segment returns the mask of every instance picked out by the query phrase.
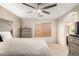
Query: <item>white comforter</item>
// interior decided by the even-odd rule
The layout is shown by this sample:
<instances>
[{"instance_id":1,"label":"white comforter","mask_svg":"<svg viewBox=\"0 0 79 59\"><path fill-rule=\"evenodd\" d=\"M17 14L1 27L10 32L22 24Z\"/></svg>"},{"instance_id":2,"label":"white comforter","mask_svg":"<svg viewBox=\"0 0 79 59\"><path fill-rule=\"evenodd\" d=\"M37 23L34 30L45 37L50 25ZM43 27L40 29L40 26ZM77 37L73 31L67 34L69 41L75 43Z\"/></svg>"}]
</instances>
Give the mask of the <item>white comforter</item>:
<instances>
[{"instance_id":1,"label":"white comforter","mask_svg":"<svg viewBox=\"0 0 79 59\"><path fill-rule=\"evenodd\" d=\"M43 40L36 39L30 38L25 39L23 38L12 38L14 39L10 39L3 42L0 42L0 55L5 56L49 56L50 55L48 47L45 41Z\"/></svg>"}]
</instances>

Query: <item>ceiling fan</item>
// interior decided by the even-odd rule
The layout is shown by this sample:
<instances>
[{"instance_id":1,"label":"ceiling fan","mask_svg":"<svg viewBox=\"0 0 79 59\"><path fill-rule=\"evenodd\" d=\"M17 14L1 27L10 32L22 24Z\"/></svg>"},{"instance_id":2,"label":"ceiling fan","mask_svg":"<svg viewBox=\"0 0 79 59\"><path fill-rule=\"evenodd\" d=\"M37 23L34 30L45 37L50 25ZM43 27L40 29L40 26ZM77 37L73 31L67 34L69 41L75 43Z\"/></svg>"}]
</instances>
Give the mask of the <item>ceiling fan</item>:
<instances>
[{"instance_id":1,"label":"ceiling fan","mask_svg":"<svg viewBox=\"0 0 79 59\"><path fill-rule=\"evenodd\" d=\"M39 6L42 6L40 5L44 3L37 3L37 5L36 3L37 7L34 7L26 3L21 3L24 5L34 9L37 11L39 16L42 17L44 15L41 15L42 12L48 14L50 14L50 12L44 10L47 9L57 6L57 4L56 3L48 6L46 6L42 8ZM32 13L32 11L27 12L30 13Z\"/></svg>"}]
</instances>

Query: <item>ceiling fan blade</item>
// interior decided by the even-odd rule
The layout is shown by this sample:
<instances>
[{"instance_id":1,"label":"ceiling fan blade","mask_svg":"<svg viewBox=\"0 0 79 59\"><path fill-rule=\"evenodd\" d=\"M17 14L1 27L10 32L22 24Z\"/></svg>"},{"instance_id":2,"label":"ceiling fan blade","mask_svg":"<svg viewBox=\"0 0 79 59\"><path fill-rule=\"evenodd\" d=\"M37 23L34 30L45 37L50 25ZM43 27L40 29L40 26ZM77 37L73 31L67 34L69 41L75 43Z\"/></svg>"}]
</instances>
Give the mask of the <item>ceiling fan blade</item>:
<instances>
[{"instance_id":1,"label":"ceiling fan blade","mask_svg":"<svg viewBox=\"0 0 79 59\"><path fill-rule=\"evenodd\" d=\"M50 13L46 11L41 11L47 14L51 14Z\"/></svg>"},{"instance_id":2,"label":"ceiling fan blade","mask_svg":"<svg viewBox=\"0 0 79 59\"><path fill-rule=\"evenodd\" d=\"M35 9L36 9L36 8L32 6L25 3L22 3L22 4L32 8Z\"/></svg>"},{"instance_id":3,"label":"ceiling fan blade","mask_svg":"<svg viewBox=\"0 0 79 59\"><path fill-rule=\"evenodd\" d=\"M37 5L41 5L43 3L37 3Z\"/></svg>"},{"instance_id":4,"label":"ceiling fan blade","mask_svg":"<svg viewBox=\"0 0 79 59\"><path fill-rule=\"evenodd\" d=\"M29 11L26 13L32 13L34 11Z\"/></svg>"},{"instance_id":5,"label":"ceiling fan blade","mask_svg":"<svg viewBox=\"0 0 79 59\"><path fill-rule=\"evenodd\" d=\"M44 9L46 9L57 6L57 4L52 4L54 5L50 5L43 8Z\"/></svg>"}]
</instances>

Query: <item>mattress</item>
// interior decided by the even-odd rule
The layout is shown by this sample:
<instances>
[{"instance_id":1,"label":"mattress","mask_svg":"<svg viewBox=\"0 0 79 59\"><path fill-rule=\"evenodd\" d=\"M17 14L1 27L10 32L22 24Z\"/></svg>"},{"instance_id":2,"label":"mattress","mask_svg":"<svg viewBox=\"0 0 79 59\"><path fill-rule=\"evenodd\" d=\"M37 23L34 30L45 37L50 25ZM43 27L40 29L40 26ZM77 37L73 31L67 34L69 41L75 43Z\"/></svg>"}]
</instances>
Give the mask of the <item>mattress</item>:
<instances>
[{"instance_id":1,"label":"mattress","mask_svg":"<svg viewBox=\"0 0 79 59\"><path fill-rule=\"evenodd\" d=\"M11 38L13 39L9 39L3 42L0 42L0 56L49 56L50 55L49 50L47 43L43 40L41 40L30 38L24 39L26 38Z\"/></svg>"}]
</instances>

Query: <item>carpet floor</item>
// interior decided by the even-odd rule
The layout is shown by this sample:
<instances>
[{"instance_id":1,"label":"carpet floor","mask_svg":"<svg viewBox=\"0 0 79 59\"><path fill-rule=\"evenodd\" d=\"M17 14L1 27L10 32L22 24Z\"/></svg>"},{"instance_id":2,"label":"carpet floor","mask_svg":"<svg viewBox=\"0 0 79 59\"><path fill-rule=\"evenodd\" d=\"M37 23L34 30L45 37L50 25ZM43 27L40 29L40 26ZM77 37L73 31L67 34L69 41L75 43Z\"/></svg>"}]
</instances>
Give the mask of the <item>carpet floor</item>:
<instances>
[{"instance_id":1,"label":"carpet floor","mask_svg":"<svg viewBox=\"0 0 79 59\"><path fill-rule=\"evenodd\" d=\"M64 48L60 46L57 44L50 44L48 45L51 55L54 56L67 56L68 54L68 49L66 48Z\"/></svg>"}]
</instances>

